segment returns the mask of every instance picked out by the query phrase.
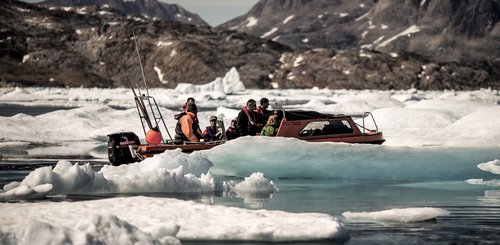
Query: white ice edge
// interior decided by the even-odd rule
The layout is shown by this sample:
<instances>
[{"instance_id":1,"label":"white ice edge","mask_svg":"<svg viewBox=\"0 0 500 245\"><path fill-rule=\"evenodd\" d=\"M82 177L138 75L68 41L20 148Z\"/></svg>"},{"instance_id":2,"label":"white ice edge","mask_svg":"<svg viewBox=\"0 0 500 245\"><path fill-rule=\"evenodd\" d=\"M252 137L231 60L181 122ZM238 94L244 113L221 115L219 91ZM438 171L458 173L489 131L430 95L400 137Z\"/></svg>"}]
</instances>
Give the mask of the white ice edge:
<instances>
[{"instance_id":1,"label":"white ice edge","mask_svg":"<svg viewBox=\"0 0 500 245\"><path fill-rule=\"evenodd\" d=\"M389 222L400 222L404 223L417 222L425 221L434 219L437 217L450 215L450 212L444 209L439 208L425 207L418 208L398 208L387 210L372 212L345 212L341 214L348 220L357 221L366 221Z\"/></svg>"},{"instance_id":2,"label":"white ice edge","mask_svg":"<svg viewBox=\"0 0 500 245\"><path fill-rule=\"evenodd\" d=\"M47 230L44 224L36 223L40 221L56 227L63 233L96 233L95 229L105 222L107 227L125 226L122 221L134 226L126 231L122 229L107 229L101 237L117 238L121 235L130 235L133 231L142 235L145 240L150 238L159 240L164 236L174 236L178 239L185 240L200 240L204 241L215 240L244 241L302 241L327 240L345 240L350 237L346 227L330 215L318 213L292 213L280 211L258 210L253 210L215 206L189 201L165 198L138 197L114 198L81 202L50 202L23 204L17 203L0 203L0 218L4 221L0 225L0 229L5 234L9 234L20 242L27 228L34 230L40 229Z\"/></svg>"}]
</instances>

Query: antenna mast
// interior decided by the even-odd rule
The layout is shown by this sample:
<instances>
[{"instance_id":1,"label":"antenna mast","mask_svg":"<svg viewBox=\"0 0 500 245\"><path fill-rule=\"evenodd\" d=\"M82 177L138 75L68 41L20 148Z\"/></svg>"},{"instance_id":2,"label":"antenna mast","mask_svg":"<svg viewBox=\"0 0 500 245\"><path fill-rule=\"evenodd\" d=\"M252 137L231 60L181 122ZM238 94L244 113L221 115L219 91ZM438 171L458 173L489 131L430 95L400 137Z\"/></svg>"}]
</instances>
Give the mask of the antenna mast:
<instances>
[{"instance_id":1,"label":"antenna mast","mask_svg":"<svg viewBox=\"0 0 500 245\"><path fill-rule=\"evenodd\" d=\"M146 91L147 96L149 96L149 92L148 87L147 85L144 71L139 50L135 33L134 29L132 27L132 31L134 39L135 46L139 61L140 65L140 67L144 84Z\"/></svg>"}]
</instances>

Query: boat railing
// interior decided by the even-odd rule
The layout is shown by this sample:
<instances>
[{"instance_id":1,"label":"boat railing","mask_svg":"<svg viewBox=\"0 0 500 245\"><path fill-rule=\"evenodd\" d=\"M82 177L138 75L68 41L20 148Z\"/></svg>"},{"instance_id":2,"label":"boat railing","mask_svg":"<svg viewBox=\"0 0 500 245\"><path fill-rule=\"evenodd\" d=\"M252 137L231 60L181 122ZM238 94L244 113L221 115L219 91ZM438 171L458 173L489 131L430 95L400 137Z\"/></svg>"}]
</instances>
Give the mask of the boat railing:
<instances>
[{"instance_id":1,"label":"boat railing","mask_svg":"<svg viewBox=\"0 0 500 245\"><path fill-rule=\"evenodd\" d=\"M378 131L378 126L371 112L365 112L362 117L362 125L358 125L360 124L356 123L358 126L358 127L362 128L364 135L366 132L366 131L374 133L377 133ZM371 117L373 124L375 127L375 129L370 129L365 126L365 118L368 118L366 117Z\"/></svg>"},{"instance_id":2,"label":"boat railing","mask_svg":"<svg viewBox=\"0 0 500 245\"><path fill-rule=\"evenodd\" d=\"M136 99L136 105L144 132L146 136L146 126L143 122L149 120L153 121L152 126L157 128L160 132L163 131L167 133L171 143L173 141L162 114L161 115L160 109L154 97L149 95L142 94L142 95L137 96L139 100L141 100L144 106L146 101L149 108L144 108L145 110L141 112L140 107ZM163 144L167 144L167 140L162 137ZM151 114L152 118L148 115Z\"/></svg>"}]
</instances>

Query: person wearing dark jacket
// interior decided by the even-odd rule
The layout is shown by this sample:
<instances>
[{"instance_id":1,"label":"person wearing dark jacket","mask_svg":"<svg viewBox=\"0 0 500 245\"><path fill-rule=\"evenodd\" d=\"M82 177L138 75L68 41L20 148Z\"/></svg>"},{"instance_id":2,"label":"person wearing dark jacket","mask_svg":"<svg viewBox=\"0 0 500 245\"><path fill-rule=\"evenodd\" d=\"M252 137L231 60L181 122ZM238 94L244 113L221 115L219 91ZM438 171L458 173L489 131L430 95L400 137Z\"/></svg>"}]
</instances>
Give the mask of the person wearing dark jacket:
<instances>
[{"instance_id":1,"label":"person wearing dark jacket","mask_svg":"<svg viewBox=\"0 0 500 245\"><path fill-rule=\"evenodd\" d=\"M179 119L175 129L176 134L175 138L178 140L194 142L199 142L201 138L203 138L201 131L199 127L199 123L197 117L197 106L194 104L189 104L187 107L187 111L185 115L184 115Z\"/></svg>"},{"instance_id":2,"label":"person wearing dark jacket","mask_svg":"<svg viewBox=\"0 0 500 245\"><path fill-rule=\"evenodd\" d=\"M247 101L246 106L242 108L238 115L237 120L237 128L241 136L249 135L254 136L260 134L262 127L261 120L259 114L255 112L256 106L256 101L252 99Z\"/></svg>"},{"instance_id":3,"label":"person wearing dark jacket","mask_svg":"<svg viewBox=\"0 0 500 245\"><path fill-rule=\"evenodd\" d=\"M265 98L261 98L259 107L257 107L256 111L260 116L261 120L260 124L264 125L266 124L269 117L273 112L273 111L268 110L269 104L269 99Z\"/></svg>"},{"instance_id":4,"label":"person wearing dark jacket","mask_svg":"<svg viewBox=\"0 0 500 245\"><path fill-rule=\"evenodd\" d=\"M231 121L231 125L227 128L226 133L227 140L230 140L238 138L240 135L240 134L237 128L237 120L236 118L232 120Z\"/></svg>"},{"instance_id":5,"label":"person wearing dark jacket","mask_svg":"<svg viewBox=\"0 0 500 245\"><path fill-rule=\"evenodd\" d=\"M207 126L203 133L204 140L205 142L221 140L223 135L222 136L222 132L220 132L217 126L217 117L215 116L211 116L210 119L210 126Z\"/></svg>"}]
</instances>

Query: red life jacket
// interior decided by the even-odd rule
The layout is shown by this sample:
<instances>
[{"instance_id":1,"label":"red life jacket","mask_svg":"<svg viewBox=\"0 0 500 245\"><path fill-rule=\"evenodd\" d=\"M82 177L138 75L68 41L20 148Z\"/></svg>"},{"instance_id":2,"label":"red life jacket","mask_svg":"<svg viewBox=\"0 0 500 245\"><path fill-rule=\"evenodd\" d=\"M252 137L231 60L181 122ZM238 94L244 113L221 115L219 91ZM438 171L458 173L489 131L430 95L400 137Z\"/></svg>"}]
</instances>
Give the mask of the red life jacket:
<instances>
[{"instance_id":1,"label":"red life jacket","mask_svg":"<svg viewBox=\"0 0 500 245\"><path fill-rule=\"evenodd\" d=\"M257 124L257 119L255 113L251 113L253 114L251 116L250 113L247 107L243 107L242 109L246 114L250 123L250 124L255 125Z\"/></svg>"}]
</instances>

